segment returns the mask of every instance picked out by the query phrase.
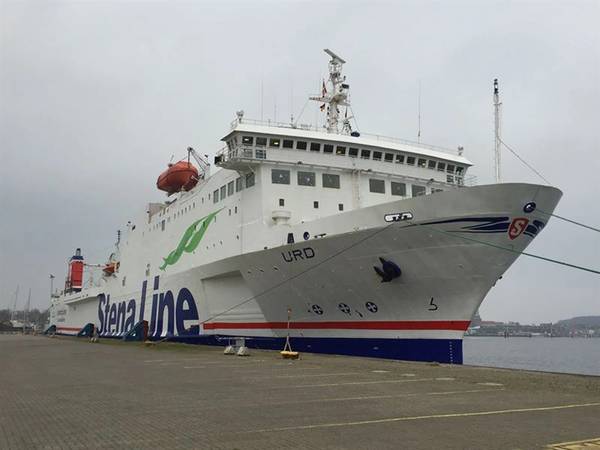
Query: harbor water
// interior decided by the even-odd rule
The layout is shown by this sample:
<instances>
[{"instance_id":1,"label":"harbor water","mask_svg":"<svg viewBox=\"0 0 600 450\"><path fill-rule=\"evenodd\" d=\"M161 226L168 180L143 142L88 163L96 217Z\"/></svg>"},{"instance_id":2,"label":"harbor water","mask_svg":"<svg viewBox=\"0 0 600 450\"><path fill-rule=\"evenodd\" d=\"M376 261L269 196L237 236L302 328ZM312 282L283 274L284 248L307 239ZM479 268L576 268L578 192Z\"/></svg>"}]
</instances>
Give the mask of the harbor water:
<instances>
[{"instance_id":1,"label":"harbor water","mask_svg":"<svg viewBox=\"0 0 600 450\"><path fill-rule=\"evenodd\" d=\"M465 337L463 346L464 364L469 365L521 369L552 372L592 375L600 376L600 339L568 338L550 338L536 337L532 338L516 337L507 338L497 337Z\"/></svg>"}]
</instances>

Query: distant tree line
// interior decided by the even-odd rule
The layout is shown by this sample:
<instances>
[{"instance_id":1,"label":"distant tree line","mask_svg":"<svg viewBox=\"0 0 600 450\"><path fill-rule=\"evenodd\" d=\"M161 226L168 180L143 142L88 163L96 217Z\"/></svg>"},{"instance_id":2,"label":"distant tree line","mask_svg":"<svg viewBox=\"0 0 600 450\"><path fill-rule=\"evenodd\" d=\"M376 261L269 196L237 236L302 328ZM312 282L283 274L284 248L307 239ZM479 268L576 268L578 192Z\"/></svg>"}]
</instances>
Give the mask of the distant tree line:
<instances>
[{"instance_id":1,"label":"distant tree line","mask_svg":"<svg viewBox=\"0 0 600 450\"><path fill-rule=\"evenodd\" d=\"M49 316L49 311L47 310L41 311L37 309L33 309L27 312L21 310L17 310L14 316L15 320L23 321L26 315L27 321L42 327L46 324ZM13 315L11 310L7 309L0 309L0 323L6 322L10 321Z\"/></svg>"}]
</instances>

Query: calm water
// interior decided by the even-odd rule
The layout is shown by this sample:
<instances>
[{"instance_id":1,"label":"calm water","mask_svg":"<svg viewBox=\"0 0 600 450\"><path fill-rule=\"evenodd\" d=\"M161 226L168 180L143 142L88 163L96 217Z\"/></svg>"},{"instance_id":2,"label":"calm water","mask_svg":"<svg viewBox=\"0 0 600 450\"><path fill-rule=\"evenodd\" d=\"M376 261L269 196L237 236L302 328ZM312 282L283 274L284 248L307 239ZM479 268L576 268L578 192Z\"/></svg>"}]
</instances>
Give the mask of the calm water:
<instances>
[{"instance_id":1,"label":"calm water","mask_svg":"<svg viewBox=\"0 0 600 450\"><path fill-rule=\"evenodd\" d=\"M464 364L471 365L546 371L593 375L600 376L600 339L566 338L516 338L484 337L465 337L463 343Z\"/></svg>"}]
</instances>

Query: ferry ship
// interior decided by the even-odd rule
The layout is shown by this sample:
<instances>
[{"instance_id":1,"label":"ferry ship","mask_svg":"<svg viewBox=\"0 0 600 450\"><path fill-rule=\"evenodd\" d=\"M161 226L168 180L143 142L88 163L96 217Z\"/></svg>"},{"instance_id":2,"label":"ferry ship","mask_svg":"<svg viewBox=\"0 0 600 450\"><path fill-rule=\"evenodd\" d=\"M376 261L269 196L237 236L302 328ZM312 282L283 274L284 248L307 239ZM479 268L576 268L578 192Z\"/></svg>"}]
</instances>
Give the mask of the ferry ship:
<instances>
[{"instance_id":1,"label":"ferry ship","mask_svg":"<svg viewBox=\"0 0 600 450\"><path fill-rule=\"evenodd\" d=\"M125 337L144 324L147 338L222 345L230 338L245 338L249 347L282 349L287 336L294 350L412 360L462 363L462 337L484 297L543 228L563 193L554 187L522 183L476 184L468 172L472 165L459 147L456 151L409 141L364 134L353 130L349 109L349 85L342 71L345 60L327 49L329 75L319 95L314 96L326 118L324 127L250 120L239 110L214 159L216 170L190 147L186 158L170 167L158 178L157 187L169 194L165 202L149 204L145 212L127 224L106 264L88 264L79 249L70 260L65 289L52 294L50 327L54 332L75 335L91 327L102 337ZM102 276L86 277L84 271L100 272Z\"/></svg>"}]
</instances>

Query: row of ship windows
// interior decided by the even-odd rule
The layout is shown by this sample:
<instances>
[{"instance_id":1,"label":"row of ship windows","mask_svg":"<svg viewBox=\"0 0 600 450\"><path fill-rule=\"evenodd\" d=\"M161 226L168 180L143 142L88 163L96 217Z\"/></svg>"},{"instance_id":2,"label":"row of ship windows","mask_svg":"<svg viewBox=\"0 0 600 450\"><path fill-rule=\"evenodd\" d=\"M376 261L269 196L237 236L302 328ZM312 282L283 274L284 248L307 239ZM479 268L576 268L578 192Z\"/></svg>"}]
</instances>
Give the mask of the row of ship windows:
<instances>
[{"instance_id":1,"label":"row of ship windows","mask_svg":"<svg viewBox=\"0 0 600 450\"><path fill-rule=\"evenodd\" d=\"M255 185L255 176L254 172L250 172L241 177L239 177L235 180L231 181L217 189L213 191L213 203L217 203L221 200L223 200L227 197L232 195L236 192L239 192L245 188L249 188ZM210 193L209 196L210 199Z\"/></svg>"},{"instance_id":2,"label":"row of ship windows","mask_svg":"<svg viewBox=\"0 0 600 450\"><path fill-rule=\"evenodd\" d=\"M164 231L166 223L169 223L172 219L174 220L190 212L193 208L194 210L197 203L193 202L185 206L176 211L171 215L167 215L169 212L168 208L158 213L158 217L165 217L151 225L148 230L149 231L160 229Z\"/></svg>"},{"instance_id":3,"label":"row of ship windows","mask_svg":"<svg viewBox=\"0 0 600 450\"><path fill-rule=\"evenodd\" d=\"M314 142L286 139L246 136L242 136L242 144L246 146L266 147L277 148L304 150L309 150L315 152L322 152L328 154L335 154L343 157L347 154L351 157L381 161L392 163L405 164L449 173L453 174L462 175L464 171L464 167L458 166L435 160L406 155L399 153L392 153L342 146L330 144L322 144L318 142ZM229 146L232 147L235 143L230 141Z\"/></svg>"},{"instance_id":4,"label":"row of ship windows","mask_svg":"<svg viewBox=\"0 0 600 450\"><path fill-rule=\"evenodd\" d=\"M289 185L291 179L290 170L275 169L271 169L271 179L273 184L282 184ZM316 176L315 172L297 171L297 184L301 186L316 186ZM336 174L332 174L322 173L322 186L326 188L331 188L340 189L340 176Z\"/></svg>"},{"instance_id":5,"label":"row of ship windows","mask_svg":"<svg viewBox=\"0 0 600 450\"><path fill-rule=\"evenodd\" d=\"M291 180L290 170L272 169L271 174L272 183L289 185ZM316 186L316 174L312 172L297 171L297 184L300 186ZM340 176L335 174L322 173L322 187L340 189ZM369 178L369 192L386 194L386 184L385 180ZM401 196L407 196L406 183L396 182L392 181L390 185L390 191L392 195ZM426 187L412 184L412 196L414 197L426 194ZM443 190L434 188L431 193Z\"/></svg>"},{"instance_id":6,"label":"row of ship windows","mask_svg":"<svg viewBox=\"0 0 600 450\"><path fill-rule=\"evenodd\" d=\"M213 192L213 197L214 203L218 202L219 198L223 199L228 195L233 195L234 191L238 192L244 189L255 185L255 174L251 172L242 177L238 177L235 181L232 181ZM161 217L166 216L165 218L159 221L150 227L150 231L157 229L164 230L166 223L169 223L172 219L174 220L195 208L196 204L195 201L189 205L175 212L171 215L165 216L168 214L168 209L160 212L157 216ZM201 203L204 203L204 197L201 198ZM208 198L210 201L211 195L209 192Z\"/></svg>"},{"instance_id":7,"label":"row of ship windows","mask_svg":"<svg viewBox=\"0 0 600 450\"><path fill-rule=\"evenodd\" d=\"M234 188L236 193L255 185L255 177L253 171L242 177L238 178L221 187L213 192L213 199L214 203L234 194ZM148 231L159 230L164 231L167 223L189 212L195 208L195 201L193 203L177 211L172 215L154 224ZM272 169L272 182L275 184L290 184L290 171L277 169ZM340 176L335 174L330 174L322 173L322 187L340 189ZM305 172L299 171L297 174L298 185L307 186L315 186L316 176L314 172ZM384 194L386 193L386 184L385 180L379 179L369 179L369 188L370 192ZM394 196L407 196L407 187L406 183L390 181L390 193ZM411 197L426 195L427 191L425 186L412 184L411 187ZM319 209L319 202L314 200L313 205L315 209ZM285 206L285 199L279 199L279 206ZM341 203L337 206L339 211L343 211L345 207ZM442 189L432 188L431 193L444 191ZM237 214L237 205L234 212ZM210 192L207 197L210 199ZM204 203L204 197L201 202ZM228 214L231 215L231 209ZM164 210L161 215L166 212Z\"/></svg>"}]
</instances>

